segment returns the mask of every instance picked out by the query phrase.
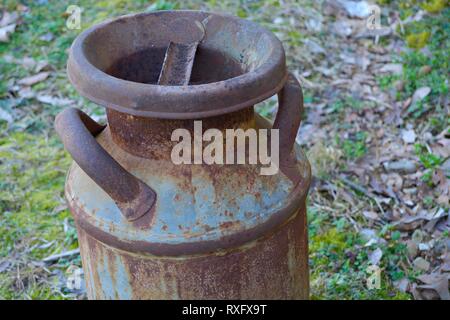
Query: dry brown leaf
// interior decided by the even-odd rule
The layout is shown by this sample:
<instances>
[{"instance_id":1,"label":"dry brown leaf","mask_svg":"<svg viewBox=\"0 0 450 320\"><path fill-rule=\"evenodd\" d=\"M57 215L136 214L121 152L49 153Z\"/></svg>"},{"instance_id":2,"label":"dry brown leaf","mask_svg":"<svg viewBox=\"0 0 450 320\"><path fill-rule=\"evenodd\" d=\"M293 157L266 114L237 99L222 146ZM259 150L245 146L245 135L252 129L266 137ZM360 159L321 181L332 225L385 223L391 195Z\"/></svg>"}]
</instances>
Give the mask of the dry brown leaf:
<instances>
[{"instance_id":1,"label":"dry brown leaf","mask_svg":"<svg viewBox=\"0 0 450 320\"><path fill-rule=\"evenodd\" d=\"M16 12L12 12L12 13L5 11L0 21L0 27L4 27L12 24L16 22L19 17L18 13Z\"/></svg>"},{"instance_id":2,"label":"dry brown leaf","mask_svg":"<svg viewBox=\"0 0 450 320\"><path fill-rule=\"evenodd\" d=\"M413 129L409 129L411 130L403 130L402 133L402 139L406 144L410 144L414 143L416 139L416 135Z\"/></svg>"},{"instance_id":3,"label":"dry brown leaf","mask_svg":"<svg viewBox=\"0 0 450 320\"><path fill-rule=\"evenodd\" d=\"M13 33L14 33L16 26L16 24L13 24L3 27L0 28L0 42L4 42L5 43L10 41L9 36Z\"/></svg>"},{"instance_id":4,"label":"dry brown leaf","mask_svg":"<svg viewBox=\"0 0 450 320\"><path fill-rule=\"evenodd\" d=\"M397 75L401 75L403 72L403 68L402 64L397 64L391 63L389 64L385 64L379 71L383 73L391 73Z\"/></svg>"},{"instance_id":5,"label":"dry brown leaf","mask_svg":"<svg viewBox=\"0 0 450 320\"><path fill-rule=\"evenodd\" d=\"M37 95L37 100L43 103L48 104L55 106L63 106L71 104L74 102L73 100L64 98L59 98L47 95L39 95L38 97Z\"/></svg>"},{"instance_id":6,"label":"dry brown leaf","mask_svg":"<svg viewBox=\"0 0 450 320\"><path fill-rule=\"evenodd\" d=\"M347 14L349 17L363 19L368 17L371 13L370 3L366 1L362 1L340 0L334 0L334 6L339 8L339 7L343 9Z\"/></svg>"},{"instance_id":7,"label":"dry brown leaf","mask_svg":"<svg viewBox=\"0 0 450 320\"><path fill-rule=\"evenodd\" d=\"M0 263L0 273L4 272L5 271L9 268L10 264L11 264L10 261L6 260L2 260Z\"/></svg>"},{"instance_id":8,"label":"dry brown leaf","mask_svg":"<svg viewBox=\"0 0 450 320\"><path fill-rule=\"evenodd\" d=\"M412 97L411 104L412 105L414 106L416 103L422 100L430 94L431 90L431 88L429 87L420 87L422 88L418 88L414 93Z\"/></svg>"},{"instance_id":9,"label":"dry brown leaf","mask_svg":"<svg viewBox=\"0 0 450 320\"><path fill-rule=\"evenodd\" d=\"M400 291L403 292L407 292L409 285L409 280L406 278L404 278L402 279L393 283L396 288Z\"/></svg>"},{"instance_id":10,"label":"dry brown leaf","mask_svg":"<svg viewBox=\"0 0 450 320\"><path fill-rule=\"evenodd\" d=\"M378 265L380 262L383 255L382 250L379 248L377 248L377 249L370 253L368 257L371 264L374 265Z\"/></svg>"},{"instance_id":11,"label":"dry brown leaf","mask_svg":"<svg viewBox=\"0 0 450 320\"><path fill-rule=\"evenodd\" d=\"M439 296L442 300L450 300L450 296L449 287L448 283L449 277L448 275L436 273L428 274L419 276L418 279L426 284L417 286L418 289L431 289L435 291Z\"/></svg>"},{"instance_id":12,"label":"dry brown leaf","mask_svg":"<svg viewBox=\"0 0 450 320\"><path fill-rule=\"evenodd\" d=\"M402 172L409 173L413 173L417 170L417 166L415 162L411 160L407 159L401 159L397 161L384 162L383 165L386 171Z\"/></svg>"},{"instance_id":13,"label":"dry brown leaf","mask_svg":"<svg viewBox=\"0 0 450 320\"><path fill-rule=\"evenodd\" d=\"M18 92L18 96L25 99L29 99L34 97L35 95L35 91L30 87L22 87Z\"/></svg>"},{"instance_id":14,"label":"dry brown leaf","mask_svg":"<svg viewBox=\"0 0 450 320\"><path fill-rule=\"evenodd\" d=\"M35 70L36 72L47 71L50 69L50 64L49 66L48 61L42 60L40 61L36 64Z\"/></svg>"},{"instance_id":15,"label":"dry brown leaf","mask_svg":"<svg viewBox=\"0 0 450 320\"><path fill-rule=\"evenodd\" d=\"M27 86L31 86L38 83L43 81L47 79L49 75L49 73L47 72L40 72L38 74L24 78L18 81L19 84L22 85Z\"/></svg>"},{"instance_id":16,"label":"dry brown leaf","mask_svg":"<svg viewBox=\"0 0 450 320\"><path fill-rule=\"evenodd\" d=\"M430 263L423 258L422 257L418 257L413 261L413 265L417 270L428 271L430 267Z\"/></svg>"},{"instance_id":17,"label":"dry brown leaf","mask_svg":"<svg viewBox=\"0 0 450 320\"><path fill-rule=\"evenodd\" d=\"M12 123L13 122L13 118L11 114L5 110L4 110L0 108L0 120L4 120L9 123Z\"/></svg>"},{"instance_id":18,"label":"dry brown leaf","mask_svg":"<svg viewBox=\"0 0 450 320\"><path fill-rule=\"evenodd\" d=\"M378 214L376 212L372 211L363 211L363 216L371 220L378 220L379 218Z\"/></svg>"},{"instance_id":19,"label":"dry brown leaf","mask_svg":"<svg viewBox=\"0 0 450 320\"><path fill-rule=\"evenodd\" d=\"M23 67L29 70L33 69L35 67L36 63L36 62L33 58L29 57L24 57L24 58L20 60L18 59L17 58L16 63L20 63Z\"/></svg>"},{"instance_id":20,"label":"dry brown leaf","mask_svg":"<svg viewBox=\"0 0 450 320\"><path fill-rule=\"evenodd\" d=\"M408 215L403 217L399 220L392 224L397 229L401 231L409 231L417 229L423 222L425 218L424 216L410 216Z\"/></svg>"}]
</instances>

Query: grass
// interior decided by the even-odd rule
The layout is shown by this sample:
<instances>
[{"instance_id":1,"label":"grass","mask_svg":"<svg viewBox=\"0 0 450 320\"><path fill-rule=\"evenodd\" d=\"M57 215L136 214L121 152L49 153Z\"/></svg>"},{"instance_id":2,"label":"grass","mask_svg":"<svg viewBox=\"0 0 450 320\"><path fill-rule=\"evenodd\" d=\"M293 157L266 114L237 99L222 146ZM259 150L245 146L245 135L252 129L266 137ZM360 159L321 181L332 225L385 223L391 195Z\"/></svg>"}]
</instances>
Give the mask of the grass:
<instances>
[{"instance_id":1,"label":"grass","mask_svg":"<svg viewBox=\"0 0 450 320\"><path fill-rule=\"evenodd\" d=\"M434 184L432 179L436 169L444 162L444 159L432 153L427 150L426 146L419 144L415 144L415 152L419 159L422 164L426 170L423 176L422 175L422 180L432 187Z\"/></svg>"},{"instance_id":2,"label":"grass","mask_svg":"<svg viewBox=\"0 0 450 320\"><path fill-rule=\"evenodd\" d=\"M46 256L77 247L76 237L74 235L75 230L71 222L69 213L62 204L63 189L65 174L70 162L68 155L61 149L61 144L56 137L37 136L21 132L13 132L9 136L0 138L0 157L1 161L0 206L1 217L0 224L0 257L7 257L16 263L18 274L13 277L10 273L0 273L0 296L6 299L17 298L28 296L32 298L54 298L59 296L52 294L50 279L53 273L46 273L38 262ZM36 274L41 274L37 283ZM16 290L23 286L24 290Z\"/></svg>"},{"instance_id":3,"label":"grass","mask_svg":"<svg viewBox=\"0 0 450 320\"><path fill-rule=\"evenodd\" d=\"M350 138L342 140L337 137L337 141L343 151L344 157L350 160L356 160L364 156L367 152L366 141L365 141L368 135L366 131L359 131L352 135Z\"/></svg>"},{"instance_id":4,"label":"grass","mask_svg":"<svg viewBox=\"0 0 450 320\"><path fill-rule=\"evenodd\" d=\"M8 43L0 43L0 108L15 116L13 124L0 120L0 264L9 261L14 267L0 273L0 299L72 299L78 297L63 287L59 280L69 267L81 265L79 258L64 260L50 266L42 264L41 259L47 256L77 247L77 237L71 216L64 204L63 193L65 175L71 161L52 129L53 118L65 106L42 104L33 98L25 99L19 98L8 92L12 79L18 79L34 73L19 63L10 63L9 56L21 61L28 56L37 61L47 61L51 71L50 79L33 87L34 91L72 99L76 105L91 114L102 116L104 111L78 95L68 82L65 73L68 48L79 32L93 24L109 18L133 12L174 9L196 9L222 11L256 21L276 32L282 39L288 52L294 47L302 46L303 34L294 28L286 29L272 23L274 16L291 2L219 0L199 1L126 1L122 0L102 1L25 1L21 2L30 8L23 16L23 21ZM410 295L400 292L392 283L400 278L417 276L413 270L402 268L406 260L406 247L398 240L399 234L388 223L375 235L384 241L378 247L383 252L380 263L381 289L367 289L367 279L370 275L369 254L376 249L374 245L368 245L350 219L341 213L346 211L340 207L327 208L323 203L330 203L330 199L322 203L320 194L308 206L312 299L409 299ZM410 97L418 87L429 86L432 90L429 96L411 112L412 120L418 121L426 112L432 132L440 133L450 123L442 115L439 98L448 93L449 55L449 9L446 8L425 19L421 24L409 26L403 36L405 40L420 30L430 33L426 43L431 53L425 53L415 48L394 58L405 67L402 75L377 78L380 87L386 91L398 80L403 81L405 90L397 95L399 101ZM325 180L332 178L330 172L342 162L351 162L362 158L368 151L367 142L368 132L360 130L350 133L346 139L338 138L328 144L316 146L314 164L317 178ZM347 111L359 112L364 107L360 100L343 97L331 106L332 116L342 119ZM81 30L70 30L65 27L66 19L64 12L69 4L76 4L83 8ZM442 161L429 153L421 145L415 148L423 166L432 172ZM272 116L276 102L270 99L259 108L264 116ZM11 11L16 9L17 1L7 0L1 5ZM305 89L305 104L314 102L314 94ZM399 9L402 16L410 14L414 11L410 5ZM358 210L354 219L363 226L366 222ZM54 34L51 41L42 40L49 33ZM432 68L428 73L421 72L426 65ZM395 2L382 1L387 4L395 6ZM363 194L355 194L365 202Z\"/></svg>"},{"instance_id":5,"label":"grass","mask_svg":"<svg viewBox=\"0 0 450 320\"><path fill-rule=\"evenodd\" d=\"M450 58L450 42L448 38L450 31L450 6L441 7L443 1L437 1L436 8L441 8L438 10L432 10L434 14L430 15L426 15L422 20L406 24L402 30L399 26L397 30L411 49L395 57L396 60L404 66L402 75L391 75L381 76L377 78L380 88L387 89L395 84L395 82L401 80L404 85L404 89L399 91L397 97L397 101L402 101L412 96L417 89L423 87L431 87L431 94L420 103L409 107L408 112L416 119L422 116L427 112L432 114L441 112L439 104L436 104L437 99L442 96L448 95L449 90L448 77L450 73L450 68L449 64ZM405 18L412 15L417 9L413 11L411 1L402 0L397 3L399 11ZM431 4L425 1L420 1L422 7L429 7ZM427 45L427 51L420 50Z\"/></svg>"},{"instance_id":6,"label":"grass","mask_svg":"<svg viewBox=\"0 0 450 320\"><path fill-rule=\"evenodd\" d=\"M381 275L380 288L367 289L367 280L372 273L370 269L371 265L368 258L368 251L375 250L375 246L368 248L364 246L365 241L355 232L349 232L350 227L345 219L335 220L323 213L309 208L308 218L309 224L311 271L312 285L315 289L312 298L317 299L408 299L410 296L393 289L392 279L399 279L404 276L396 264L405 259L406 255L404 245L395 243L382 247L383 257L380 265ZM392 233L385 233L385 238L392 237Z\"/></svg>"}]
</instances>

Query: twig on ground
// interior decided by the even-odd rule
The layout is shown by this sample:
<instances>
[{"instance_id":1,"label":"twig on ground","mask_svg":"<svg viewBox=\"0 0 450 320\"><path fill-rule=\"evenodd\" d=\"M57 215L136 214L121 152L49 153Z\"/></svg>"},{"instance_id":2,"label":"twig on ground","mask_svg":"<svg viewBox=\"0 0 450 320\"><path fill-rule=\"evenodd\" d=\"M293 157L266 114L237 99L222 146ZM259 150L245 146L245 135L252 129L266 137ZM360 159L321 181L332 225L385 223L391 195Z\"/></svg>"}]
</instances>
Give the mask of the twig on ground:
<instances>
[{"instance_id":1,"label":"twig on ground","mask_svg":"<svg viewBox=\"0 0 450 320\"><path fill-rule=\"evenodd\" d=\"M68 251L58 254L49 256L43 259L42 261L47 263L59 260L59 259L68 257L72 256L77 255L80 253L80 249L76 249Z\"/></svg>"},{"instance_id":2,"label":"twig on ground","mask_svg":"<svg viewBox=\"0 0 450 320\"><path fill-rule=\"evenodd\" d=\"M375 201L375 202L383 215L385 214L385 213L381 205L377 199L376 200L376 196L363 187L359 185L356 184L345 177L341 175L340 174L339 178L342 182L351 188L363 194L367 197Z\"/></svg>"}]
</instances>

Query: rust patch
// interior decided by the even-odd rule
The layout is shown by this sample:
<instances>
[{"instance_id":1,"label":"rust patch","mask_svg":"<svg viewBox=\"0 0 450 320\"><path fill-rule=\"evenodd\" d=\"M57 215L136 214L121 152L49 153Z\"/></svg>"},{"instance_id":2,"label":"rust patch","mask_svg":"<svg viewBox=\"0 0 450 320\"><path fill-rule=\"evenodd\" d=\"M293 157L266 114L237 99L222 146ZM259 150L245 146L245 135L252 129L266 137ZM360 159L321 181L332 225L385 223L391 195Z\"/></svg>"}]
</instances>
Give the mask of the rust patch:
<instances>
[{"instance_id":1,"label":"rust patch","mask_svg":"<svg viewBox=\"0 0 450 320\"><path fill-rule=\"evenodd\" d=\"M292 219L272 232L243 246L199 256L159 257L144 255L134 255L105 245L87 235L80 237L81 246L82 250L88 249L92 257L85 269L91 269L95 270L102 256L107 256L109 263L115 263L117 256L125 266L126 274L122 276L129 282L132 289L131 295L133 299L308 299L308 284L309 280L307 248L304 244L307 238L306 229L300 227L305 225L305 211L303 210ZM96 286L88 290L94 290L94 296L100 299L106 299L101 287ZM92 247L98 253L92 256ZM115 266L111 266L111 272L116 272ZM98 274L95 283L99 283Z\"/></svg>"},{"instance_id":2,"label":"rust patch","mask_svg":"<svg viewBox=\"0 0 450 320\"><path fill-rule=\"evenodd\" d=\"M305 299L308 295L308 267L305 200L310 181L309 164L296 164L293 148L301 118L302 94L300 86L292 75L288 77L282 45L271 33L249 22L232 17L193 11L166 11L128 16L93 27L82 33L73 44L68 61L69 78L80 93L97 103L107 107L108 128L94 139L104 129L79 110L69 109L58 116L56 127L66 147L82 170L113 199L127 219L126 227L130 233L151 227L156 210L156 193L136 176L147 177L144 170L160 170L164 179L174 179L182 192L198 193L194 179L209 179L213 184L215 201L225 198L232 206L237 207L237 198L246 196L262 184L265 194L254 194L258 198L271 195L277 186L276 179L272 177L259 178L256 166L222 165L174 166L169 160L174 143L170 140L173 129L184 128L193 133L195 119L202 119L203 131L210 129L260 128L252 106L279 91L279 108L274 125L280 132L280 169L292 182L292 193L282 200L282 207L262 222L247 228L237 228L243 221L221 222L219 236L212 240L152 242L119 236L117 230L93 223L92 213L79 206L76 194L68 203L76 221L90 298L123 298L127 294L135 299ZM192 46L169 48L173 37L189 38L193 34L171 30L170 23L182 18L202 21L208 16L207 36L194 51ZM156 85L160 74L164 76L165 70L173 76L180 76L182 86ZM172 73L171 61L164 67L164 55L169 45L168 59L182 64L183 74ZM197 221L200 235L218 227L211 221ZM194 236L189 227L178 225L186 239ZM183 201L182 193L174 196L174 201ZM161 228L168 231L173 226L168 222ZM131 292L122 291L124 284L130 286ZM175 208L175 214L183 214L183 208ZM232 218L234 213L228 209L224 214ZM185 48L188 54L178 59ZM66 189L70 188L70 174Z\"/></svg>"}]
</instances>

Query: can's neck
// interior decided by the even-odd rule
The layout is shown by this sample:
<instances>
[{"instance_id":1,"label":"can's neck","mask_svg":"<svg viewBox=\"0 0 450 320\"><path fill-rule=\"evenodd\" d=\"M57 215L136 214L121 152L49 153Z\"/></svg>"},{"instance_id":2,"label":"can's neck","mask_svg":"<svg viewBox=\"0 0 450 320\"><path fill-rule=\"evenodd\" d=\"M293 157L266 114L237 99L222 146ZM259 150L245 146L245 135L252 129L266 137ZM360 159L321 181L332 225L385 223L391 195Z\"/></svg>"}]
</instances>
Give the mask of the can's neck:
<instances>
[{"instance_id":1,"label":"can's neck","mask_svg":"<svg viewBox=\"0 0 450 320\"><path fill-rule=\"evenodd\" d=\"M238 111L223 115L212 117L193 120L172 120L141 117L119 112L111 109L107 109L108 124L114 143L127 152L137 156L149 159L162 160L169 160L173 147L179 142L175 141L171 141L172 133L177 129L185 129L189 131L192 137L194 137L194 121L201 121L202 133L209 129L217 129L224 132L227 129L235 129L239 128L246 129L255 127L254 107L250 107Z\"/></svg>"}]
</instances>

